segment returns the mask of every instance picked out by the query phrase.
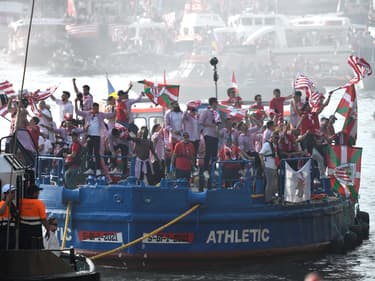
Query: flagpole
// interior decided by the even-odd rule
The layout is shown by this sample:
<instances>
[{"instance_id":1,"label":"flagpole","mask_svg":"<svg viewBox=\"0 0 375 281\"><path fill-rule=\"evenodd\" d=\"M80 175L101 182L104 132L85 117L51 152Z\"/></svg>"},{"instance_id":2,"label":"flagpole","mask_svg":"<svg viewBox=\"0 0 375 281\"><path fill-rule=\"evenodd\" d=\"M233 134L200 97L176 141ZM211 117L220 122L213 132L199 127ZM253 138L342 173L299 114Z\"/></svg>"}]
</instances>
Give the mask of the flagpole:
<instances>
[{"instance_id":1,"label":"flagpole","mask_svg":"<svg viewBox=\"0 0 375 281\"><path fill-rule=\"evenodd\" d=\"M209 62L210 62L211 66L213 66L213 78L215 85L215 94L216 100L218 97L218 91L217 82L219 78L217 71L217 65L219 61L218 60L216 57L212 57Z\"/></svg>"},{"instance_id":2,"label":"flagpole","mask_svg":"<svg viewBox=\"0 0 375 281\"><path fill-rule=\"evenodd\" d=\"M25 55L24 64L22 82L21 87L21 91L19 96L19 100L21 100L24 87L24 83L26 71L28 58L28 53L30 37L32 24L34 11L35 0L32 0L32 3L31 12L29 24L27 37Z\"/></svg>"}]
</instances>

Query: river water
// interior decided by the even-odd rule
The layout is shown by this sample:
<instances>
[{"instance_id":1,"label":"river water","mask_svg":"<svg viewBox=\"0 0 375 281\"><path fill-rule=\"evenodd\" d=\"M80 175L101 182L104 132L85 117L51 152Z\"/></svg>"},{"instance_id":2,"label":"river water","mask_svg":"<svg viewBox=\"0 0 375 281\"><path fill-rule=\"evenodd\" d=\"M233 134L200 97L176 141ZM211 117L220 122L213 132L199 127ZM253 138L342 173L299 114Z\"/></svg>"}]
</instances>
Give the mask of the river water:
<instances>
[{"instance_id":1,"label":"river water","mask_svg":"<svg viewBox=\"0 0 375 281\"><path fill-rule=\"evenodd\" d=\"M303 280L304 275L312 270L321 272L325 280L375 280L375 260L374 241L375 227L370 222L370 239L364 242L360 247L345 255L336 255L302 256L290 258L282 258L271 261L257 261L251 260L224 266L213 264L207 267L182 270L171 269L166 271L129 271L121 269L98 267L104 281L133 280L142 281L165 280L257 280L261 281L282 280ZM370 213L370 220L375 216L375 194L374 190L375 182L375 154L374 142L375 136L375 97L374 92L364 92L358 89L359 121L358 146L363 147L361 187L360 192L360 206L362 210ZM29 90L44 89L53 85L60 85L56 94L58 97L63 89L73 92L71 77L61 77L48 75L45 69L35 68L28 68L25 81L25 88ZM0 81L9 80L15 85L15 89L20 89L22 78L22 66L8 63L5 54L1 54L0 75ZM96 101L105 99L107 94L107 86L103 69L103 76L85 77L77 77L78 85L89 84ZM111 77L111 81L116 89L126 88L129 81L135 81L145 79L155 80L160 79L160 75L153 75L149 73L143 74L125 75L118 75ZM342 94L338 93L333 96L330 104L323 114L327 116L333 113ZM8 132L9 124L5 119L0 119L0 136L4 136ZM58 116L56 107L51 103L54 116ZM252 94L248 96L241 93L242 97L247 100L252 99ZM136 84L135 91L141 91L141 86ZM198 98L202 99L201 96L189 96L189 99ZM224 93L219 93L219 97L224 97ZM182 102L188 99L181 97ZM341 121L339 117L338 126Z\"/></svg>"}]
</instances>

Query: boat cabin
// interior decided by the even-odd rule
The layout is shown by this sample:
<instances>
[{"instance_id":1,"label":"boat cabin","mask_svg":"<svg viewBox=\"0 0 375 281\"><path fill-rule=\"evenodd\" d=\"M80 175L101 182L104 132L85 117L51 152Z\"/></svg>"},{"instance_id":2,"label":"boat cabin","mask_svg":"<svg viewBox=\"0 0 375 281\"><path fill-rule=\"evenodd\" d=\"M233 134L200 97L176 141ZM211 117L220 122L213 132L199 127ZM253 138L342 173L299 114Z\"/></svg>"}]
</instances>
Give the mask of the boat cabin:
<instances>
[{"instance_id":1,"label":"boat cabin","mask_svg":"<svg viewBox=\"0 0 375 281\"><path fill-rule=\"evenodd\" d=\"M203 36L208 31L214 28L221 27L225 27L225 23L223 19L217 14L211 13L189 13L184 15L180 25L180 35L184 36L185 35L193 35L198 34Z\"/></svg>"}]
</instances>

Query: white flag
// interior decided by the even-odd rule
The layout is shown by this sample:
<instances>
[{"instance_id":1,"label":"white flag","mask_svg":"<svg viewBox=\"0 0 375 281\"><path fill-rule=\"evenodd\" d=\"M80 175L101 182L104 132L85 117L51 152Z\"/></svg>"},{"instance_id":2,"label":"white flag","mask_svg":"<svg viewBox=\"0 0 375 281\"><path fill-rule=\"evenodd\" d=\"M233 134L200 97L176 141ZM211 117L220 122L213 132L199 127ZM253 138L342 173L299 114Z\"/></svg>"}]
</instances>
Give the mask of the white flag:
<instances>
[{"instance_id":1,"label":"white flag","mask_svg":"<svg viewBox=\"0 0 375 281\"><path fill-rule=\"evenodd\" d=\"M292 168L291 168L287 162L285 162L285 179L284 200L290 202L296 203L305 201L310 200L311 196L311 160L310 158L300 170L296 171Z\"/></svg>"}]
</instances>

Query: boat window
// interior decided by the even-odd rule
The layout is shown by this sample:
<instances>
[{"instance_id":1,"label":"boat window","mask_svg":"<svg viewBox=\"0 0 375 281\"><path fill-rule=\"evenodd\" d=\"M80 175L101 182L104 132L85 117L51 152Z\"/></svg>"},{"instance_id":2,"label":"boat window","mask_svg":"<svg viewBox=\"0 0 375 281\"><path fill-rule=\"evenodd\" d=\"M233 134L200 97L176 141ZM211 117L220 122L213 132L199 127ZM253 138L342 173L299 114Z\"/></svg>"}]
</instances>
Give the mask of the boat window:
<instances>
[{"instance_id":1,"label":"boat window","mask_svg":"<svg viewBox=\"0 0 375 281\"><path fill-rule=\"evenodd\" d=\"M275 19L276 18L265 18L264 22L266 26L267 25L275 25L276 24Z\"/></svg>"},{"instance_id":2,"label":"boat window","mask_svg":"<svg viewBox=\"0 0 375 281\"><path fill-rule=\"evenodd\" d=\"M263 25L263 21L262 18L255 18L254 20L254 24L257 25Z\"/></svg>"},{"instance_id":3,"label":"boat window","mask_svg":"<svg viewBox=\"0 0 375 281\"><path fill-rule=\"evenodd\" d=\"M147 126L148 128L147 124L148 126L146 118L142 117L135 117L134 120L135 125L139 127L137 128L140 128L144 126Z\"/></svg>"},{"instance_id":4,"label":"boat window","mask_svg":"<svg viewBox=\"0 0 375 281\"><path fill-rule=\"evenodd\" d=\"M158 124L162 125L164 121L163 122L163 117L161 116L151 116L153 117L149 117L149 128L151 132L152 127L156 124Z\"/></svg>"}]
</instances>

